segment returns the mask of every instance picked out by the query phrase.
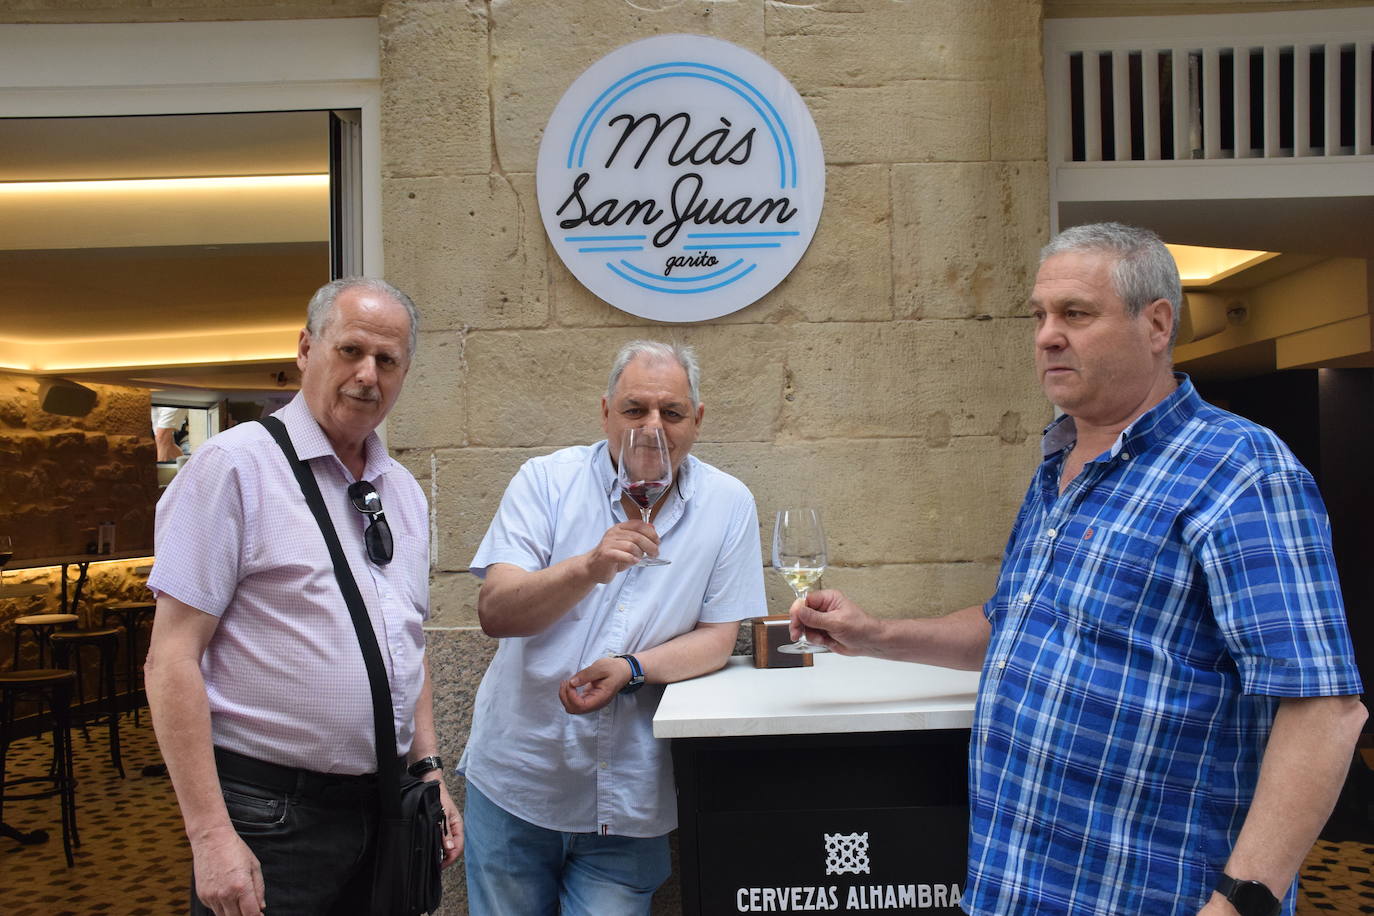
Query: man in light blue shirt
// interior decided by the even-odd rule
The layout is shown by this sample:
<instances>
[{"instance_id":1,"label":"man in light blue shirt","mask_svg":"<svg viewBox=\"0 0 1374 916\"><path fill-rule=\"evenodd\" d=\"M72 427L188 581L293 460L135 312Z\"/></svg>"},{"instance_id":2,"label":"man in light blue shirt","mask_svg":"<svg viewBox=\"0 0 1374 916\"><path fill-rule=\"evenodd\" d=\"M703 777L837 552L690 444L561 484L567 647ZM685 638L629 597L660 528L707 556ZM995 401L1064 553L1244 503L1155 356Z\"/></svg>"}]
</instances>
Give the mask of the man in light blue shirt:
<instances>
[{"instance_id":1,"label":"man in light blue shirt","mask_svg":"<svg viewBox=\"0 0 1374 916\"><path fill-rule=\"evenodd\" d=\"M717 670L732 653L740 620L766 613L756 511L752 496L740 481L689 455L702 423L698 365L690 348L638 340L620 349L600 409L606 440L529 460L514 477L470 568L483 581L477 606L484 633L502 640L475 700L472 733L459 766L467 779L467 875L472 916L552 914L602 916L649 912L650 898L670 872L667 833L677 825L672 770L667 745L653 737L651 721L664 685ZM616 463L624 429L655 426L664 430L675 477L646 522L617 482ZM671 565L636 567L640 557L661 554Z\"/></svg>"}]
</instances>

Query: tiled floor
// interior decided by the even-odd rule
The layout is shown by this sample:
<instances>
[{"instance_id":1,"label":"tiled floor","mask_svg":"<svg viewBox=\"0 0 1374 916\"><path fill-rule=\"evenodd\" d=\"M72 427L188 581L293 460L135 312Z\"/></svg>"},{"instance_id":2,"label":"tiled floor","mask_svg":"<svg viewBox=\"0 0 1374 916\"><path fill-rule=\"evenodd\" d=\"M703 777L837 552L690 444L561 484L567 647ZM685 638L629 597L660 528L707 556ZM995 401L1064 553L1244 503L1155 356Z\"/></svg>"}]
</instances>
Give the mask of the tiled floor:
<instances>
[{"instance_id":1,"label":"tiled floor","mask_svg":"<svg viewBox=\"0 0 1374 916\"><path fill-rule=\"evenodd\" d=\"M142 768L161 762L146 715L138 729L126 717L123 731L126 778L121 780L109 764L103 730L92 730L89 744L76 735L80 837L75 868L67 869L63 857L57 800L18 802L5 805L5 821L23 830L47 828L51 835L45 844L24 847L0 838L0 914L7 916L88 916L95 913L122 916L162 916L186 912L186 887L189 875L189 853L171 784L164 775L142 776ZM1352 842L1321 842L1314 848L1304 868L1299 916L1326 914L1374 914L1374 846ZM48 743L26 738L11 747L7 769L12 776L41 774L48 759Z\"/></svg>"}]
</instances>

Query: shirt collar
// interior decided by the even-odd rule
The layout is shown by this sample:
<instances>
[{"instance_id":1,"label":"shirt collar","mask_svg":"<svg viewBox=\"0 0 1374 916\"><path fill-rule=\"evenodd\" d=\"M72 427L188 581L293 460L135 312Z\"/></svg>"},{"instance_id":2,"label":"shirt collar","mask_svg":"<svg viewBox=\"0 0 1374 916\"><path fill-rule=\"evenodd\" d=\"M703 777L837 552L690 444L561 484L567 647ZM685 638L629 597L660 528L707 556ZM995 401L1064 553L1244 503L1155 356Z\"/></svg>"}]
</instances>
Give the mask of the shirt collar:
<instances>
[{"instance_id":1,"label":"shirt collar","mask_svg":"<svg viewBox=\"0 0 1374 916\"><path fill-rule=\"evenodd\" d=\"M324 457L333 457L346 470L346 465L338 459L333 446L311 412L302 393L298 392L294 398L276 414L286 427L298 456L303 461ZM390 467L390 459L375 430L364 441L365 461L363 479L376 480L385 474Z\"/></svg>"},{"instance_id":2,"label":"shirt collar","mask_svg":"<svg viewBox=\"0 0 1374 916\"><path fill-rule=\"evenodd\" d=\"M1160 402L1148 410L1121 432L1108 454L1114 458L1124 451L1128 454L1140 454L1170 435L1196 414L1202 402L1187 374L1175 371L1174 376L1178 383L1176 389ZM1077 438L1076 427L1072 416L1062 415L1044 429L1041 446L1043 458L1048 459L1074 444Z\"/></svg>"},{"instance_id":3,"label":"shirt collar","mask_svg":"<svg viewBox=\"0 0 1374 916\"><path fill-rule=\"evenodd\" d=\"M602 487L608 499L615 500L620 498L618 474L609 457L608 440L602 440L593 447L592 461ZM690 500L695 491L696 481L695 467L697 459L689 454L679 467L677 474L676 488L684 501Z\"/></svg>"}]
</instances>

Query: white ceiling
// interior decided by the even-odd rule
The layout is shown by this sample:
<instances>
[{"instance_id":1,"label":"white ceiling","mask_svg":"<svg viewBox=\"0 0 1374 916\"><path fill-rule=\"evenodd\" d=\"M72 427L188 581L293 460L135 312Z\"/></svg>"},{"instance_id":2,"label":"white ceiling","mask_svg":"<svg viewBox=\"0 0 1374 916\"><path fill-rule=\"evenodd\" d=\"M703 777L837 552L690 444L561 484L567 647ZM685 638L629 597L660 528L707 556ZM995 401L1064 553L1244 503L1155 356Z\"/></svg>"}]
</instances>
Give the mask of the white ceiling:
<instances>
[{"instance_id":1,"label":"white ceiling","mask_svg":"<svg viewBox=\"0 0 1374 916\"><path fill-rule=\"evenodd\" d=\"M110 381L176 377L184 385L222 386L227 375L216 366L159 372L136 371L125 367L218 362L241 376L268 379L277 371L295 371L289 359L310 293L329 278L327 186L303 191L204 193L175 188L165 194L70 191L47 197L0 192L0 364L22 367L25 353L35 357L40 350L79 368L64 375ZM0 183L127 179L328 174L328 113L316 111L95 118L0 119ZM283 338L272 359L232 353L222 345L229 335L246 331Z\"/></svg>"},{"instance_id":2,"label":"white ceiling","mask_svg":"<svg viewBox=\"0 0 1374 916\"><path fill-rule=\"evenodd\" d=\"M0 181L36 181L327 173L328 169L327 112L270 112L237 114L17 119L0 119Z\"/></svg>"}]
</instances>

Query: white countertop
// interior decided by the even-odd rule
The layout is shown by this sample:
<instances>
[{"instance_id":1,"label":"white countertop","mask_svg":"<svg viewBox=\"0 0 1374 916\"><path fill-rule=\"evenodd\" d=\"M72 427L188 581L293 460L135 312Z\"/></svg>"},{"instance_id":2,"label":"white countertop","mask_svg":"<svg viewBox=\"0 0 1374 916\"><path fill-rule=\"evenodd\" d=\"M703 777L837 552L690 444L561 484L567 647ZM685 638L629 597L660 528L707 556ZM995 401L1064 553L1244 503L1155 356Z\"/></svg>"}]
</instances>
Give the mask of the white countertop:
<instances>
[{"instance_id":1,"label":"white countertop","mask_svg":"<svg viewBox=\"0 0 1374 916\"><path fill-rule=\"evenodd\" d=\"M675 738L864 732L969 728L979 673L909 663L823 653L816 655L813 667L755 669L749 656L733 656L725 668L712 674L667 686L654 719L654 737Z\"/></svg>"}]
</instances>

